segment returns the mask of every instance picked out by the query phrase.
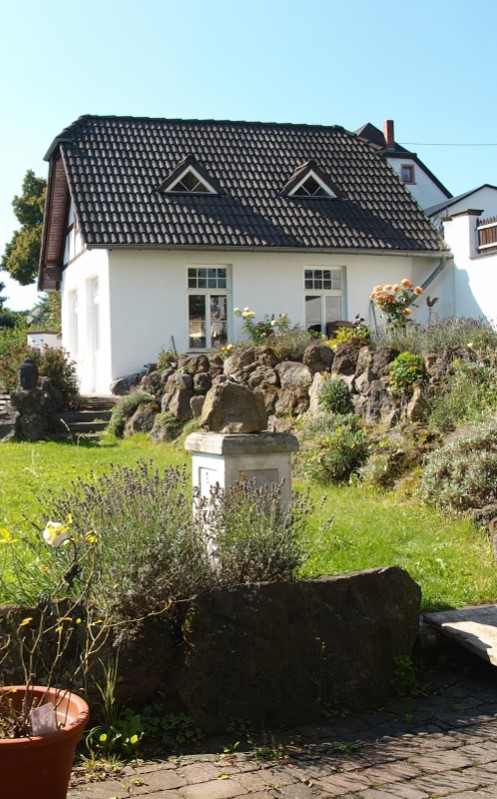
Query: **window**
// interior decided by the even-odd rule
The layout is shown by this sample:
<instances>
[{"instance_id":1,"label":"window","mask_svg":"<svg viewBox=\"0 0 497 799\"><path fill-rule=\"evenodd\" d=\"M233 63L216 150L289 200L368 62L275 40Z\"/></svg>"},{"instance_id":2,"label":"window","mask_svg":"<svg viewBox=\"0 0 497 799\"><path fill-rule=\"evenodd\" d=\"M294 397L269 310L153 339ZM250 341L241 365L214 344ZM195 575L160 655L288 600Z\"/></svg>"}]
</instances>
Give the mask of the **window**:
<instances>
[{"instance_id":1,"label":"window","mask_svg":"<svg viewBox=\"0 0 497 799\"><path fill-rule=\"evenodd\" d=\"M306 329L327 334L327 324L343 318L342 306L343 286L343 271L340 267L336 269L305 269L304 276L305 323Z\"/></svg>"},{"instance_id":2,"label":"window","mask_svg":"<svg viewBox=\"0 0 497 799\"><path fill-rule=\"evenodd\" d=\"M403 183L415 183L414 169L414 165L410 164L401 164L401 179Z\"/></svg>"},{"instance_id":3,"label":"window","mask_svg":"<svg viewBox=\"0 0 497 799\"><path fill-rule=\"evenodd\" d=\"M188 301L189 349L215 349L224 346L227 341L227 307L228 303L227 280L227 267L188 267Z\"/></svg>"},{"instance_id":4,"label":"window","mask_svg":"<svg viewBox=\"0 0 497 799\"><path fill-rule=\"evenodd\" d=\"M307 180L294 192L294 196L326 197L330 195L317 180L311 175L307 178Z\"/></svg>"},{"instance_id":5,"label":"window","mask_svg":"<svg viewBox=\"0 0 497 799\"><path fill-rule=\"evenodd\" d=\"M199 193L210 194L215 193L214 189L205 182L201 177L192 167L190 167L180 175L178 179L167 188L167 193L177 193L192 194Z\"/></svg>"},{"instance_id":6,"label":"window","mask_svg":"<svg viewBox=\"0 0 497 799\"><path fill-rule=\"evenodd\" d=\"M307 177L292 190L289 192L290 196L301 197L332 198L336 198L336 194L334 194L328 186L311 172Z\"/></svg>"}]
</instances>

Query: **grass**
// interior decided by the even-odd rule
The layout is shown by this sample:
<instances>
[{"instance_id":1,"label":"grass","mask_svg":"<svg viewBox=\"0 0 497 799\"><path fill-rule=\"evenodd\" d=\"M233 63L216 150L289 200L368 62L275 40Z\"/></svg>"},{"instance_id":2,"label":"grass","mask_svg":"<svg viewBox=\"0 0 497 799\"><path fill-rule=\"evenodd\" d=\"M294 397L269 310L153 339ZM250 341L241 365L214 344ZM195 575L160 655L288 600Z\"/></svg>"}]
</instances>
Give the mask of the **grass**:
<instances>
[{"instance_id":1,"label":"grass","mask_svg":"<svg viewBox=\"0 0 497 799\"><path fill-rule=\"evenodd\" d=\"M303 570L303 576L327 573L337 574L370 568L396 565L405 568L422 589L422 610L431 610L492 602L497 599L497 570L488 536L473 526L468 519L455 519L444 516L412 499L394 492L381 494L356 486L328 486L324 489L314 486L311 492L317 506L324 492L328 495L319 511L310 519L315 542L315 550ZM323 541L319 542L319 529L332 514L334 520Z\"/></svg>"},{"instance_id":2,"label":"grass","mask_svg":"<svg viewBox=\"0 0 497 799\"><path fill-rule=\"evenodd\" d=\"M9 529L27 529L29 525L24 517L39 523L39 501L47 485L54 489L65 486L77 477L89 477L91 473L102 474L109 471L109 464L120 465L131 465L139 460L151 460L161 468L188 463L188 458L181 445L152 444L145 435L136 435L123 440L105 439L99 444L85 442L75 445L65 442L11 443L0 445L0 525Z\"/></svg>"},{"instance_id":3,"label":"grass","mask_svg":"<svg viewBox=\"0 0 497 799\"><path fill-rule=\"evenodd\" d=\"M489 539L466 520L448 518L399 493L374 493L358 486L319 486L315 484L310 487L316 508L309 521L313 541L311 557L304 568L302 577L330 573L334 574L392 565L402 566L422 586L422 609L430 610L491 602L497 600L497 572ZM39 498L43 496L45 486L61 488L76 477L107 472L110 463L131 465L139 460L151 460L161 468L189 463L181 442L151 444L145 436L136 436L120 441L105 440L97 445L73 445L55 442L1 444L0 475L0 526L20 533L32 530L31 520L41 526ZM320 532L331 515L335 521L320 539ZM296 487L307 488L306 482L296 483Z\"/></svg>"}]
</instances>

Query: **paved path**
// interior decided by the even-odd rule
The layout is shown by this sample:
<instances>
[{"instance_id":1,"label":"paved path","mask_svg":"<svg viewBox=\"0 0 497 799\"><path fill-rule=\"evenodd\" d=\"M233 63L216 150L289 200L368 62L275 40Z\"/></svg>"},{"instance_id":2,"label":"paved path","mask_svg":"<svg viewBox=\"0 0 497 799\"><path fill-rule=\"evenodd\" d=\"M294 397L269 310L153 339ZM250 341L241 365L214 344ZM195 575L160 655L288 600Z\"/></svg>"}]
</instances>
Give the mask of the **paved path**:
<instances>
[{"instance_id":1,"label":"paved path","mask_svg":"<svg viewBox=\"0 0 497 799\"><path fill-rule=\"evenodd\" d=\"M282 737L288 753L282 760L262 760L254 753L221 754L223 741L216 741L204 746L204 753L127 766L122 775L99 783L77 784L80 775L76 769L68 799L128 799L135 796L150 799L311 799L319 797L339 797L343 799L433 799L438 796L458 799L497 798L497 671L474 656L464 655L462 660L438 670L431 678L439 690L434 694L394 701L380 711L351 716L323 726L312 725L294 730Z\"/></svg>"}]
</instances>

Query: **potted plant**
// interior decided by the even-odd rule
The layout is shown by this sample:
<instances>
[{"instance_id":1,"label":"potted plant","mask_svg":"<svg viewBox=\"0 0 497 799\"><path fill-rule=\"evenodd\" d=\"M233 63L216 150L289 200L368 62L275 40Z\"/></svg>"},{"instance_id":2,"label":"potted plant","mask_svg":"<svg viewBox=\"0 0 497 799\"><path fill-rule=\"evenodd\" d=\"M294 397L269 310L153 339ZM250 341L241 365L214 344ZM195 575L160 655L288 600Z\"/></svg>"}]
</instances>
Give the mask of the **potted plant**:
<instances>
[{"instance_id":1,"label":"potted plant","mask_svg":"<svg viewBox=\"0 0 497 799\"><path fill-rule=\"evenodd\" d=\"M23 607L8 606L3 609L2 626L3 639L0 651L4 680L7 674L21 676L21 684L0 686L0 782L2 796L14 799L66 799L74 754L89 718L88 703L71 689L78 679L80 683L93 654L105 643L108 628L101 618L96 622L86 602L91 584L94 565L94 537L89 533L83 544L70 538L70 517L66 525L49 522L42 535L52 551L52 557L43 563L43 569L54 577L54 586L45 592L40 602L27 612ZM0 530L0 538L10 557L6 559L13 579L24 576L25 571L16 560L16 540L7 530Z\"/></svg>"}]
</instances>

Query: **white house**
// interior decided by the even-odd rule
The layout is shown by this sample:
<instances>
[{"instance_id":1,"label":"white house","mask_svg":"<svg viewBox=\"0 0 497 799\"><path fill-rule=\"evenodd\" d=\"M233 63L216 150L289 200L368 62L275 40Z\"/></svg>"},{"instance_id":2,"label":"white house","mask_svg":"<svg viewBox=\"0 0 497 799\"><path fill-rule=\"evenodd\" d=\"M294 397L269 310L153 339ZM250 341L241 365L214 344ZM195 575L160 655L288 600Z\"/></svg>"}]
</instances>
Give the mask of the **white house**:
<instances>
[{"instance_id":1,"label":"white house","mask_svg":"<svg viewBox=\"0 0 497 799\"><path fill-rule=\"evenodd\" d=\"M394 120L386 120L384 123L383 132L370 123L367 123L357 130L356 134L368 141L389 164L398 176L400 180L412 194L422 209L447 201L453 196L438 179L418 157L416 153L410 152L395 141Z\"/></svg>"},{"instance_id":2,"label":"white house","mask_svg":"<svg viewBox=\"0 0 497 799\"><path fill-rule=\"evenodd\" d=\"M430 291L440 295L439 312L454 313L453 282L446 267L448 252L438 233L381 153L365 139L340 127L84 116L58 135L48 151L49 179L39 278L39 290L61 290L63 344L76 362L82 393L109 393L110 382L155 361L160 349L206 352L242 337L241 321L232 314L235 307L250 307L259 319L286 312L293 323L325 331L331 321L352 319L359 313L371 322L370 291L375 284L395 283L406 277L420 285L432 280ZM417 318L426 319L427 307L421 302Z\"/></svg>"}]
</instances>

